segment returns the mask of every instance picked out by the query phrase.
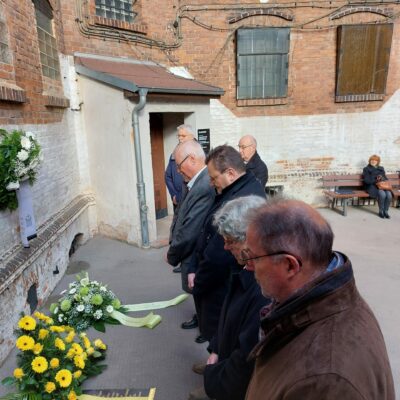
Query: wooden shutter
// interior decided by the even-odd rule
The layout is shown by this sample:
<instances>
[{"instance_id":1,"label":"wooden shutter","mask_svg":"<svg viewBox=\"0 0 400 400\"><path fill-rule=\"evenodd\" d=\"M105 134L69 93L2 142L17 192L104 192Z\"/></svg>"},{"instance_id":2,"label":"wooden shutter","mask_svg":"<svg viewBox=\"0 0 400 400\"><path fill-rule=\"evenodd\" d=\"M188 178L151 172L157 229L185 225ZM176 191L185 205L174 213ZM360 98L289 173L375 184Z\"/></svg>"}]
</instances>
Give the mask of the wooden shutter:
<instances>
[{"instance_id":1,"label":"wooden shutter","mask_svg":"<svg viewBox=\"0 0 400 400\"><path fill-rule=\"evenodd\" d=\"M378 24L376 25L357 25L339 26L338 31L337 76L336 89L336 96L362 95L377 94L384 94L388 69L393 28L393 24Z\"/></svg>"}]
</instances>

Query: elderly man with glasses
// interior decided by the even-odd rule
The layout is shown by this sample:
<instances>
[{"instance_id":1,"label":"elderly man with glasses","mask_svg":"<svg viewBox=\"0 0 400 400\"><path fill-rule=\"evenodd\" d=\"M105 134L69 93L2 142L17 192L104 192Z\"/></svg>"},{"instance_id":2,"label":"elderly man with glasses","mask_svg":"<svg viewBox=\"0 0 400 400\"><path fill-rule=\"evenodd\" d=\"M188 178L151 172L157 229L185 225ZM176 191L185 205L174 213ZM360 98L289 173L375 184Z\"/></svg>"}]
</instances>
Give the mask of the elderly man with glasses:
<instances>
[{"instance_id":1,"label":"elderly man with glasses","mask_svg":"<svg viewBox=\"0 0 400 400\"><path fill-rule=\"evenodd\" d=\"M261 311L261 341L252 352L256 365L246 396L247 400L269 399L306 400L335 399L347 400L366 399L395 400L393 379L385 345L379 326L371 310L360 295L356 287L350 260L343 254L332 250L333 233L329 224L316 210L301 201L289 200L274 200L254 211L250 218L246 241L247 247L243 257L248 269L252 269L264 295L273 298L273 302Z\"/></svg>"},{"instance_id":2,"label":"elderly man with glasses","mask_svg":"<svg viewBox=\"0 0 400 400\"><path fill-rule=\"evenodd\" d=\"M243 160L246 165L246 171L253 173L254 175L261 184L264 189L268 180L268 169L266 165L260 157L257 151L257 141L253 136L249 135L244 135L240 140L238 146L240 154Z\"/></svg>"},{"instance_id":3,"label":"elderly man with glasses","mask_svg":"<svg viewBox=\"0 0 400 400\"><path fill-rule=\"evenodd\" d=\"M194 251L198 235L202 227L208 211L212 205L215 197L215 192L210 184L210 180L205 162L205 154L200 144L194 140L181 143L175 150L175 157L177 169L182 176L187 186L187 193L183 198L177 212L176 218L173 220L170 231L171 240L167 255L167 260L170 265L175 266L180 265L181 269L182 287L184 291L191 293L191 289L188 286L188 270L191 258ZM181 327L185 329L197 328L197 317L195 316L190 320L182 323Z\"/></svg>"},{"instance_id":4,"label":"elderly man with glasses","mask_svg":"<svg viewBox=\"0 0 400 400\"><path fill-rule=\"evenodd\" d=\"M165 182L173 204L175 212L177 206L181 200L183 193L183 181L182 177L177 170L176 165L175 155L175 151L171 154L165 173ZM193 140L195 137L194 132L191 126L186 124L184 124L177 127L177 132L178 144ZM180 272L177 268L176 272Z\"/></svg>"},{"instance_id":5,"label":"elderly man with glasses","mask_svg":"<svg viewBox=\"0 0 400 400\"><path fill-rule=\"evenodd\" d=\"M239 271L235 270L232 274L229 289L222 308L217 332L211 341L208 349L211 353L206 362L193 365L194 372L204 374L204 385L190 392L189 400L202 400L211 398L218 400L243 400L254 368L254 361L248 361L248 355L258 341L259 325L259 310L269 302L261 293L260 289L255 280L253 272L246 269L245 264L242 260L242 253L245 243L248 220L247 216L250 211L265 204L267 200L258 196L246 196L229 201L214 214L214 223L218 232L223 237L226 250L230 251L237 261L243 267Z\"/></svg>"}]
</instances>

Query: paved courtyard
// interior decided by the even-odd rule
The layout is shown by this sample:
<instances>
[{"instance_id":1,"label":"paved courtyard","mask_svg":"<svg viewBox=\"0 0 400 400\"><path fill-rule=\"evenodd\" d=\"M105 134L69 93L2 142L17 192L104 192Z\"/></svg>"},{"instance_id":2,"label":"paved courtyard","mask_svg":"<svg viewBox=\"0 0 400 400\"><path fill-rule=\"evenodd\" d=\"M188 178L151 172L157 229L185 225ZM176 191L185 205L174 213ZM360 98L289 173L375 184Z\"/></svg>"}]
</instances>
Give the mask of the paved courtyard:
<instances>
[{"instance_id":1,"label":"paved courtyard","mask_svg":"<svg viewBox=\"0 0 400 400\"><path fill-rule=\"evenodd\" d=\"M207 357L206 345L193 342L198 330L183 331L179 326L181 322L191 318L193 311L193 300L189 299L176 307L155 311L163 317L162 323L153 330L113 326L109 326L106 333L89 332L90 336L101 337L109 346L107 361L108 368L103 374L86 382L85 389L113 388L156 388L155 400L186 400L188 391L201 384L201 377L194 374L190 369L192 364ZM400 302L400 264L399 257L400 237L400 209L391 209L392 220L383 220L377 217L375 207L350 208L346 218L328 209L319 210L332 224L335 235L335 249L346 253L352 261L359 290L375 312L382 328L391 362L397 393L400 393L400 348L399 344L400 314L397 307ZM180 278L162 259L167 248L145 250L103 237L96 237L78 249L72 257L67 273L54 292L55 299L80 270L87 270L91 278L105 283L127 304L166 300L180 294ZM10 375L15 365L13 352L0 369L0 378ZM4 388L0 388L0 395L5 393ZM135 315L142 316L143 312Z\"/></svg>"}]
</instances>

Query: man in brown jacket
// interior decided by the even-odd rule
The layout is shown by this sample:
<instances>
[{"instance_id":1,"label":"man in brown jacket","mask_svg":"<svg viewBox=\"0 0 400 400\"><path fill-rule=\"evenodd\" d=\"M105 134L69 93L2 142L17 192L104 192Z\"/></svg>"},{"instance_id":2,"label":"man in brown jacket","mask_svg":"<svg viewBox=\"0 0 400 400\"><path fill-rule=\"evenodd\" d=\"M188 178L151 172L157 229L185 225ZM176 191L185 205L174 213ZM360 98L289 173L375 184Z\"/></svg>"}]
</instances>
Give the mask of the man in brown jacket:
<instances>
[{"instance_id":1,"label":"man in brown jacket","mask_svg":"<svg viewBox=\"0 0 400 400\"><path fill-rule=\"evenodd\" d=\"M342 253L332 252L333 234L328 222L314 209L302 202L293 200L271 201L255 211L251 218L247 234L247 249L243 255L248 268L254 269L256 278L264 295L274 298L272 305L264 308L261 313L261 340L252 353L256 360L256 365L246 396L247 400L299 400L303 399L312 400L395 400L393 379L385 345L378 323L369 307L360 295L356 287L350 260Z\"/></svg>"}]
</instances>

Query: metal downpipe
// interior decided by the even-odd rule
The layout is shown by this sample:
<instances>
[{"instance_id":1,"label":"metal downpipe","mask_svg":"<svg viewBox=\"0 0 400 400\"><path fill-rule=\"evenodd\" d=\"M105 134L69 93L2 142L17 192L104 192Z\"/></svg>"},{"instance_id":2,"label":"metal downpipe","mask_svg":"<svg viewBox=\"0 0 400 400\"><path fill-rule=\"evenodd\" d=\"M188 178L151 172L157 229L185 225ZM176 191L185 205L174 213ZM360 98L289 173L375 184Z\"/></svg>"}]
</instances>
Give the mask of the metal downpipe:
<instances>
[{"instance_id":1,"label":"metal downpipe","mask_svg":"<svg viewBox=\"0 0 400 400\"><path fill-rule=\"evenodd\" d=\"M148 223L147 217L148 207L146 204L145 187L143 177L143 172L140 139L139 119L138 116L139 111L143 109L146 103L146 97L148 90L146 89L139 89L139 94L140 98L138 104L134 108L132 112L132 125L134 133L134 141L135 157L137 177L137 188L139 203L140 219L141 225L142 247L145 248L150 248L149 240Z\"/></svg>"}]
</instances>

